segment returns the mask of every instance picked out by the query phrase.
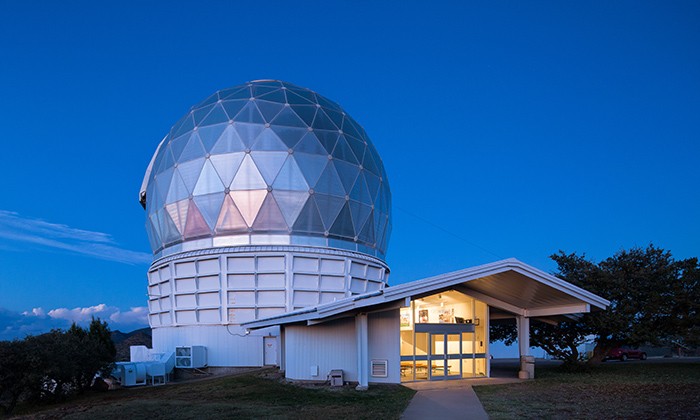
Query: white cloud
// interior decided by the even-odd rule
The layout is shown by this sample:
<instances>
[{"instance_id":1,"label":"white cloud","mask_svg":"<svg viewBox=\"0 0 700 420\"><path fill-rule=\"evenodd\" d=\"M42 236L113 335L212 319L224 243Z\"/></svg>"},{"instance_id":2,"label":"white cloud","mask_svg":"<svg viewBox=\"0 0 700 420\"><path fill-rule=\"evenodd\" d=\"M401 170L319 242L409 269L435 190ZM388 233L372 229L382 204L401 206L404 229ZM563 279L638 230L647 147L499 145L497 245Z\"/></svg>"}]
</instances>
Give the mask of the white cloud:
<instances>
[{"instance_id":1,"label":"white cloud","mask_svg":"<svg viewBox=\"0 0 700 420\"><path fill-rule=\"evenodd\" d=\"M71 308L57 308L46 310L40 307L20 313L0 308L0 340L11 340L17 338L23 338L28 335L35 335L44 333L56 328L67 329L74 322L82 326L87 326L93 317L106 321L112 330L130 331L148 326L148 307L132 307L127 310L101 303L93 306Z\"/></svg>"},{"instance_id":2,"label":"white cloud","mask_svg":"<svg viewBox=\"0 0 700 420\"><path fill-rule=\"evenodd\" d=\"M0 210L0 237L17 243L34 245L40 248L61 250L100 259L130 264L148 264L153 259L150 254L121 248L108 233L78 229L62 224L52 223L37 219L22 217L18 213L4 210Z\"/></svg>"},{"instance_id":3,"label":"white cloud","mask_svg":"<svg viewBox=\"0 0 700 420\"><path fill-rule=\"evenodd\" d=\"M110 320L117 324L141 324L148 325L148 307L131 307L129 311L124 312L118 311L109 316Z\"/></svg>"},{"instance_id":4,"label":"white cloud","mask_svg":"<svg viewBox=\"0 0 700 420\"><path fill-rule=\"evenodd\" d=\"M63 319L71 322L82 323L89 322L94 317L106 318L120 309L117 308L109 307L105 304L99 304L99 305L81 308L77 307L72 309L62 308L53 309L48 312L48 316L55 319Z\"/></svg>"}]
</instances>

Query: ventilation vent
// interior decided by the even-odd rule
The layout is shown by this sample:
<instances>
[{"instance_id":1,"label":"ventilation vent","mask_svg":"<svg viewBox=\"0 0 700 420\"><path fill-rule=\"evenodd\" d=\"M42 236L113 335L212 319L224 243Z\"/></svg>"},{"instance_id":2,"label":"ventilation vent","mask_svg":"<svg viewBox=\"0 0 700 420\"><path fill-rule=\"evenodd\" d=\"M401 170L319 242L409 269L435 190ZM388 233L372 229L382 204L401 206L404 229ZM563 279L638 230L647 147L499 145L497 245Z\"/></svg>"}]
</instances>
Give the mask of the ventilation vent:
<instances>
[{"instance_id":1,"label":"ventilation vent","mask_svg":"<svg viewBox=\"0 0 700 420\"><path fill-rule=\"evenodd\" d=\"M376 377L388 377L387 368L387 360L371 360L371 376Z\"/></svg>"}]
</instances>

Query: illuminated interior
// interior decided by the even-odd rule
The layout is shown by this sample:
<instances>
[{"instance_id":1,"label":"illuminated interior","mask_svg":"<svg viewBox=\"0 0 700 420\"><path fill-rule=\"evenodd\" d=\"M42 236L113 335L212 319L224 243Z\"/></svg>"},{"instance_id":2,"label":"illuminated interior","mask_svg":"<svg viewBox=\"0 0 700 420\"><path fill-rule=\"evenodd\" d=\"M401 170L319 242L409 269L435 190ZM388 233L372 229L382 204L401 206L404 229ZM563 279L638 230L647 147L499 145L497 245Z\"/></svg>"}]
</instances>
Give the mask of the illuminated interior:
<instances>
[{"instance_id":1,"label":"illuminated interior","mask_svg":"<svg viewBox=\"0 0 700 420\"><path fill-rule=\"evenodd\" d=\"M488 347L487 329L488 325L488 309L486 304L471 297L456 291L448 291L414 300L409 308L402 308L400 313L401 355L401 382L411 381L482 377L486 377L487 367L486 358Z\"/></svg>"}]
</instances>

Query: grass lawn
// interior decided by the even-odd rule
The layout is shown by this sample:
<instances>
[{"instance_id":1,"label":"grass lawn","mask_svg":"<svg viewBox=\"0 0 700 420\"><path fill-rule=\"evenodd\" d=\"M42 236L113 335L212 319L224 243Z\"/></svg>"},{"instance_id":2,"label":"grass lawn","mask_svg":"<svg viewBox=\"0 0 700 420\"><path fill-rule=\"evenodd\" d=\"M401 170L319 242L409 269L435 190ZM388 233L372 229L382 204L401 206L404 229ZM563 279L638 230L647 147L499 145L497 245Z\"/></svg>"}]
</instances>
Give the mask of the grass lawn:
<instances>
[{"instance_id":1,"label":"grass lawn","mask_svg":"<svg viewBox=\"0 0 700 420\"><path fill-rule=\"evenodd\" d=\"M554 366L537 367L535 381L503 385L475 386L474 389L488 414L493 419L535 418L556 419L607 419L614 418L637 419L700 419L700 363L676 362L663 360L655 361L650 360L637 362L612 362L604 363L587 373L566 373Z\"/></svg>"},{"instance_id":2,"label":"grass lawn","mask_svg":"<svg viewBox=\"0 0 700 420\"><path fill-rule=\"evenodd\" d=\"M14 414L37 418L93 419L98 418L200 419L207 418L267 418L290 419L352 418L357 419L398 419L415 392L399 385L374 385L364 392L358 392L349 386L334 389L324 386L301 386L283 383L276 374L268 370L266 374L256 373L153 387L142 387L123 389L102 393L90 393L61 404L38 407L20 407Z\"/></svg>"}]
</instances>

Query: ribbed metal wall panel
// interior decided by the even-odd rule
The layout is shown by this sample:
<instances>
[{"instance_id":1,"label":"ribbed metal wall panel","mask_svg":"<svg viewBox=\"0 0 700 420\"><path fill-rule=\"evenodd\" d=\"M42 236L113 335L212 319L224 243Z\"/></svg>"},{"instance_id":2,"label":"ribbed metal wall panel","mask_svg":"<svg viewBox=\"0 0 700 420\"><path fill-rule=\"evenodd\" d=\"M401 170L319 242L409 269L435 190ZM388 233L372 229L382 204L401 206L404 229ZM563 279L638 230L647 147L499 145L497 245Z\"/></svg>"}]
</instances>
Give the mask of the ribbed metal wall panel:
<instances>
[{"instance_id":1,"label":"ribbed metal wall panel","mask_svg":"<svg viewBox=\"0 0 700 420\"><path fill-rule=\"evenodd\" d=\"M399 309L375 313L370 313L368 317L368 339L369 347L368 351L370 364L372 360L387 360L387 370L388 376L385 378L372 376L368 366L370 383L400 383L400 332Z\"/></svg>"},{"instance_id":2,"label":"ribbed metal wall panel","mask_svg":"<svg viewBox=\"0 0 700 420\"><path fill-rule=\"evenodd\" d=\"M176 346L186 346L201 345L207 347L207 362L209 366L263 366L263 337L270 334L279 338L279 327L273 327L256 331L245 337L243 329L236 327L229 327L230 331L224 326L188 326L157 328L153 328L153 348L162 351L174 351ZM238 333L242 336L231 334Z\"/></svg>"},{"instance_id":3,"label":"ribbed metal wall panel","mask_svg":"<svg viewBox=\"0 0 700 420\"><path fill-rule=\"evenodd\" d=\"M313 326L290 326L285 328L286 377L291 379L302 380L325 380L331 369L343 369L345 381L357 381L357 349L355 337L355 327L354 318L349 318ZM314 366L318 366L318 376L312 376L312 370Z\"/></svg>"}]
</instances>

